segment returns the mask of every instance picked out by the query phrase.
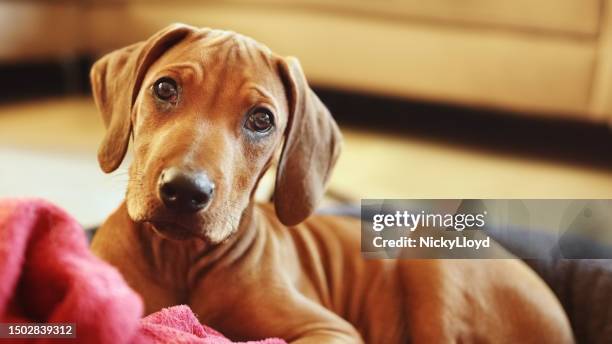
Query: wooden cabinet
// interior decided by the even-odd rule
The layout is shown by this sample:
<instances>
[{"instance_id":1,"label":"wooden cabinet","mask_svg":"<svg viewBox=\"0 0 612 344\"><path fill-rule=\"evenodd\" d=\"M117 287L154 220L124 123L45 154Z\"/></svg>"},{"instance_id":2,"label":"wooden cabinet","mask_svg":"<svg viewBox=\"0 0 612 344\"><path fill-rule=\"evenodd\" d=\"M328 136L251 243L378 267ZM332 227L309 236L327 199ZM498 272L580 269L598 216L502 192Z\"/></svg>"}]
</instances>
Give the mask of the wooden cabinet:
<instances>
[{"instance_id":1,"label":"wooden cabinet","mask_svg":"<svg viewBox=\"0 0 612 344\"><path fill-rule=\"evenodd\" d=\"M612 117L612 43L609 7L604 0L349 0L249 0L203 1L179 0L171 2L136 0L89 0L77 20L44 26L38 37L42 45L59 49L72 45L83 54L98 55L142 39L169 23L178 21L200 26L230 29L252 36L280 53L299 57L311 82L320 85L408 98L504 109L523 114L575 118L602 122ZM1 21L0 32L28 32L25 23ZM78 32L79 43L70 43L72 32ZM0 41L0 57L6 48L5 41ZM60 32L68 32L66 44ZM43 2L34 2L42 6L56 6ZM15 1L1 6L17 6ZM64 1L68 9L73 2ZM74 25L71 31L65 25Z\"/></svg>"}]
</instances>

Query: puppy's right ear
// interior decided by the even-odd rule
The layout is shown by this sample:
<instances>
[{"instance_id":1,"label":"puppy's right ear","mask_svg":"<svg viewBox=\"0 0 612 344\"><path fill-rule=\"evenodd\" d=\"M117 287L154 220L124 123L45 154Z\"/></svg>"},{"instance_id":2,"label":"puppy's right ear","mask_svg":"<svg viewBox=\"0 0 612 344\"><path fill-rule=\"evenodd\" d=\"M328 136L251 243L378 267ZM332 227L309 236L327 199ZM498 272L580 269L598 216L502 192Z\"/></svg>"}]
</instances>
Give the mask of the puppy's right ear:
<instances>
[{"instance_id":1,"label":"puppy's right ear","mask_svg":"<svg viewBox=\"0 0 612 344\"><path fill-rule=\"evenodd\" d=\"M289 107L288 122L285 131L285 141L277 170L274 200L276 213L280 221L287 226L292 226L301 222L311 215L322 197L333 168L340 154L342 137L337 125L329 111L309 86L299 61L291 57L278 59L279 72L286 89Z\"/></svg>"},{"instance_id":2,"label":"puppy's right ear","mask_svg":"<svg viewBox=\"0 0 612 344\"><path fill-rule=\"evenodd\" d=\"M163 53L182 40L190 33L198 29L186 25L174 24L158 32L146 41L135 44L112 52L103 57L95 63L90 72L90 77L94 99L97 107L102 116L107 131L98 151L98 160L101 168L104 172L109 173L117 169L121 163L127 151L132 125L132 109L146 73L149 68Z\"/></svg>"}]
</instances>

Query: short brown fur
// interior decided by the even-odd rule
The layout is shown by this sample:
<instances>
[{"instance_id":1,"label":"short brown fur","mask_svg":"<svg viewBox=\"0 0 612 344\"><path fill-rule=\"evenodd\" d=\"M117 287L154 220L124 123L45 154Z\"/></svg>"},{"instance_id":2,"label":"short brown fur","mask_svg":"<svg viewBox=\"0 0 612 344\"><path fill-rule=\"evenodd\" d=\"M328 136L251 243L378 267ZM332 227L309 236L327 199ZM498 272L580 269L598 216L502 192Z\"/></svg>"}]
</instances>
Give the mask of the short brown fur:
<instances>
[{"instance_id":1,"label":"short brown fur","mask_svg":"<svg viewBox=\"0 0 612 344\"><path fill-rule=\"evenodd\" d=\"M231 32L172 25L148 40L109 54L96 63L91 72L94 96L108 130L98 156L103 171L110 172L120 165L132 136L134 151L126 200L98 231L91 249L118 268L131 286L143 296L147 314L175 304L189 304L202 321L237 341L279 336L292 343L573 343L568 320L552 292L519 260L365 260L360 256L359 221L340 217L310 215L321 197L340 150L341 135L328 111L309 87L297 60L278 56L253 40ZM157 181L162 170L170 164L205 171L218 187L209 208L195 214L181 217L165 209L157 193ZM275 113L276 129L263 138L248 137L243 128L245 112L262 103ZM253 193L263 173L274 164L275 153L281 150L273 205L254 203ZM171 76L180 82L180 96L176 105L161 104L152 97L151 84L161 76Z\"/></svg>"}]
</instances>

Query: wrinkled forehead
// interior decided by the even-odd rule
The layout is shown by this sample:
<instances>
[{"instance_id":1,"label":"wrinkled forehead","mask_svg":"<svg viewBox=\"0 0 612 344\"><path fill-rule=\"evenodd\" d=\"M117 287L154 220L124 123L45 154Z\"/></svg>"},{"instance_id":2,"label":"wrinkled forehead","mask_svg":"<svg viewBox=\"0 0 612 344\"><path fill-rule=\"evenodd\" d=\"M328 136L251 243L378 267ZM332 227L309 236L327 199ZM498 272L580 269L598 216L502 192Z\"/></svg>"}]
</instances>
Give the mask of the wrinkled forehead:
<instances>
[{"instance_id":1,"label":"wrinkled forehead","mask_svg":"<svg viewBox=\"0 0 612 344\"><path fill-rule=\"evenodd\" d=\"M151 72L158 74L162 73L178 75L184 83L203 85L222 85L227 88L250 84L265 89L269 92L276 94L283 92L282 85L277 69L277 57L264 45L248 37L230 31L214 30L203 30L193 33L165 53L151 68Z\"/></svg>"}]
</instances>

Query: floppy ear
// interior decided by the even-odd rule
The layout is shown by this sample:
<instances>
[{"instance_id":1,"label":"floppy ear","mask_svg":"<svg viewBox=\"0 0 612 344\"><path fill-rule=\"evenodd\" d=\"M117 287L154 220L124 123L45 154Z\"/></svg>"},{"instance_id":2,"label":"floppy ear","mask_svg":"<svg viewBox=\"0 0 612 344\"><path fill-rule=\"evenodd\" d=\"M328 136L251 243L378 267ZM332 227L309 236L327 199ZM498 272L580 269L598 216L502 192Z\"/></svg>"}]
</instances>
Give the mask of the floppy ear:
<instances>
[{"instance_id":1,"label":"floppy ear","mask_svg":"<svg viewBox=\"0 0 612 344\"><path fill-rule=\"evenodd\" d=\"M166 51L196 29L182 24L174 24L160 31L147 40L112 52L103 57L95 63L90 72L90 77L94 99L97 107L102 116L107 131L98 151L98 160L103 172L110 173L119 167L127 151L132 124L132 109L145 75L150 66Z\"/></svg>"},{"instance_id":2,"label":"floppy ear","mask_svg":"<svg viewBox=\"0 0 612 344\"><path fill-rule=\"evenodd\" d=\"M284 82L289 104L289 111L284 144L277 170L274 200L276 213L282 223L289 226L300 223L312 213L323 195L326 184L340 152L342 138L337 125L328 110L308 85L301 67L297 59L291 57L284 59L280 59L279 66L281 78Z\"/></svg>"}]
</instances>

